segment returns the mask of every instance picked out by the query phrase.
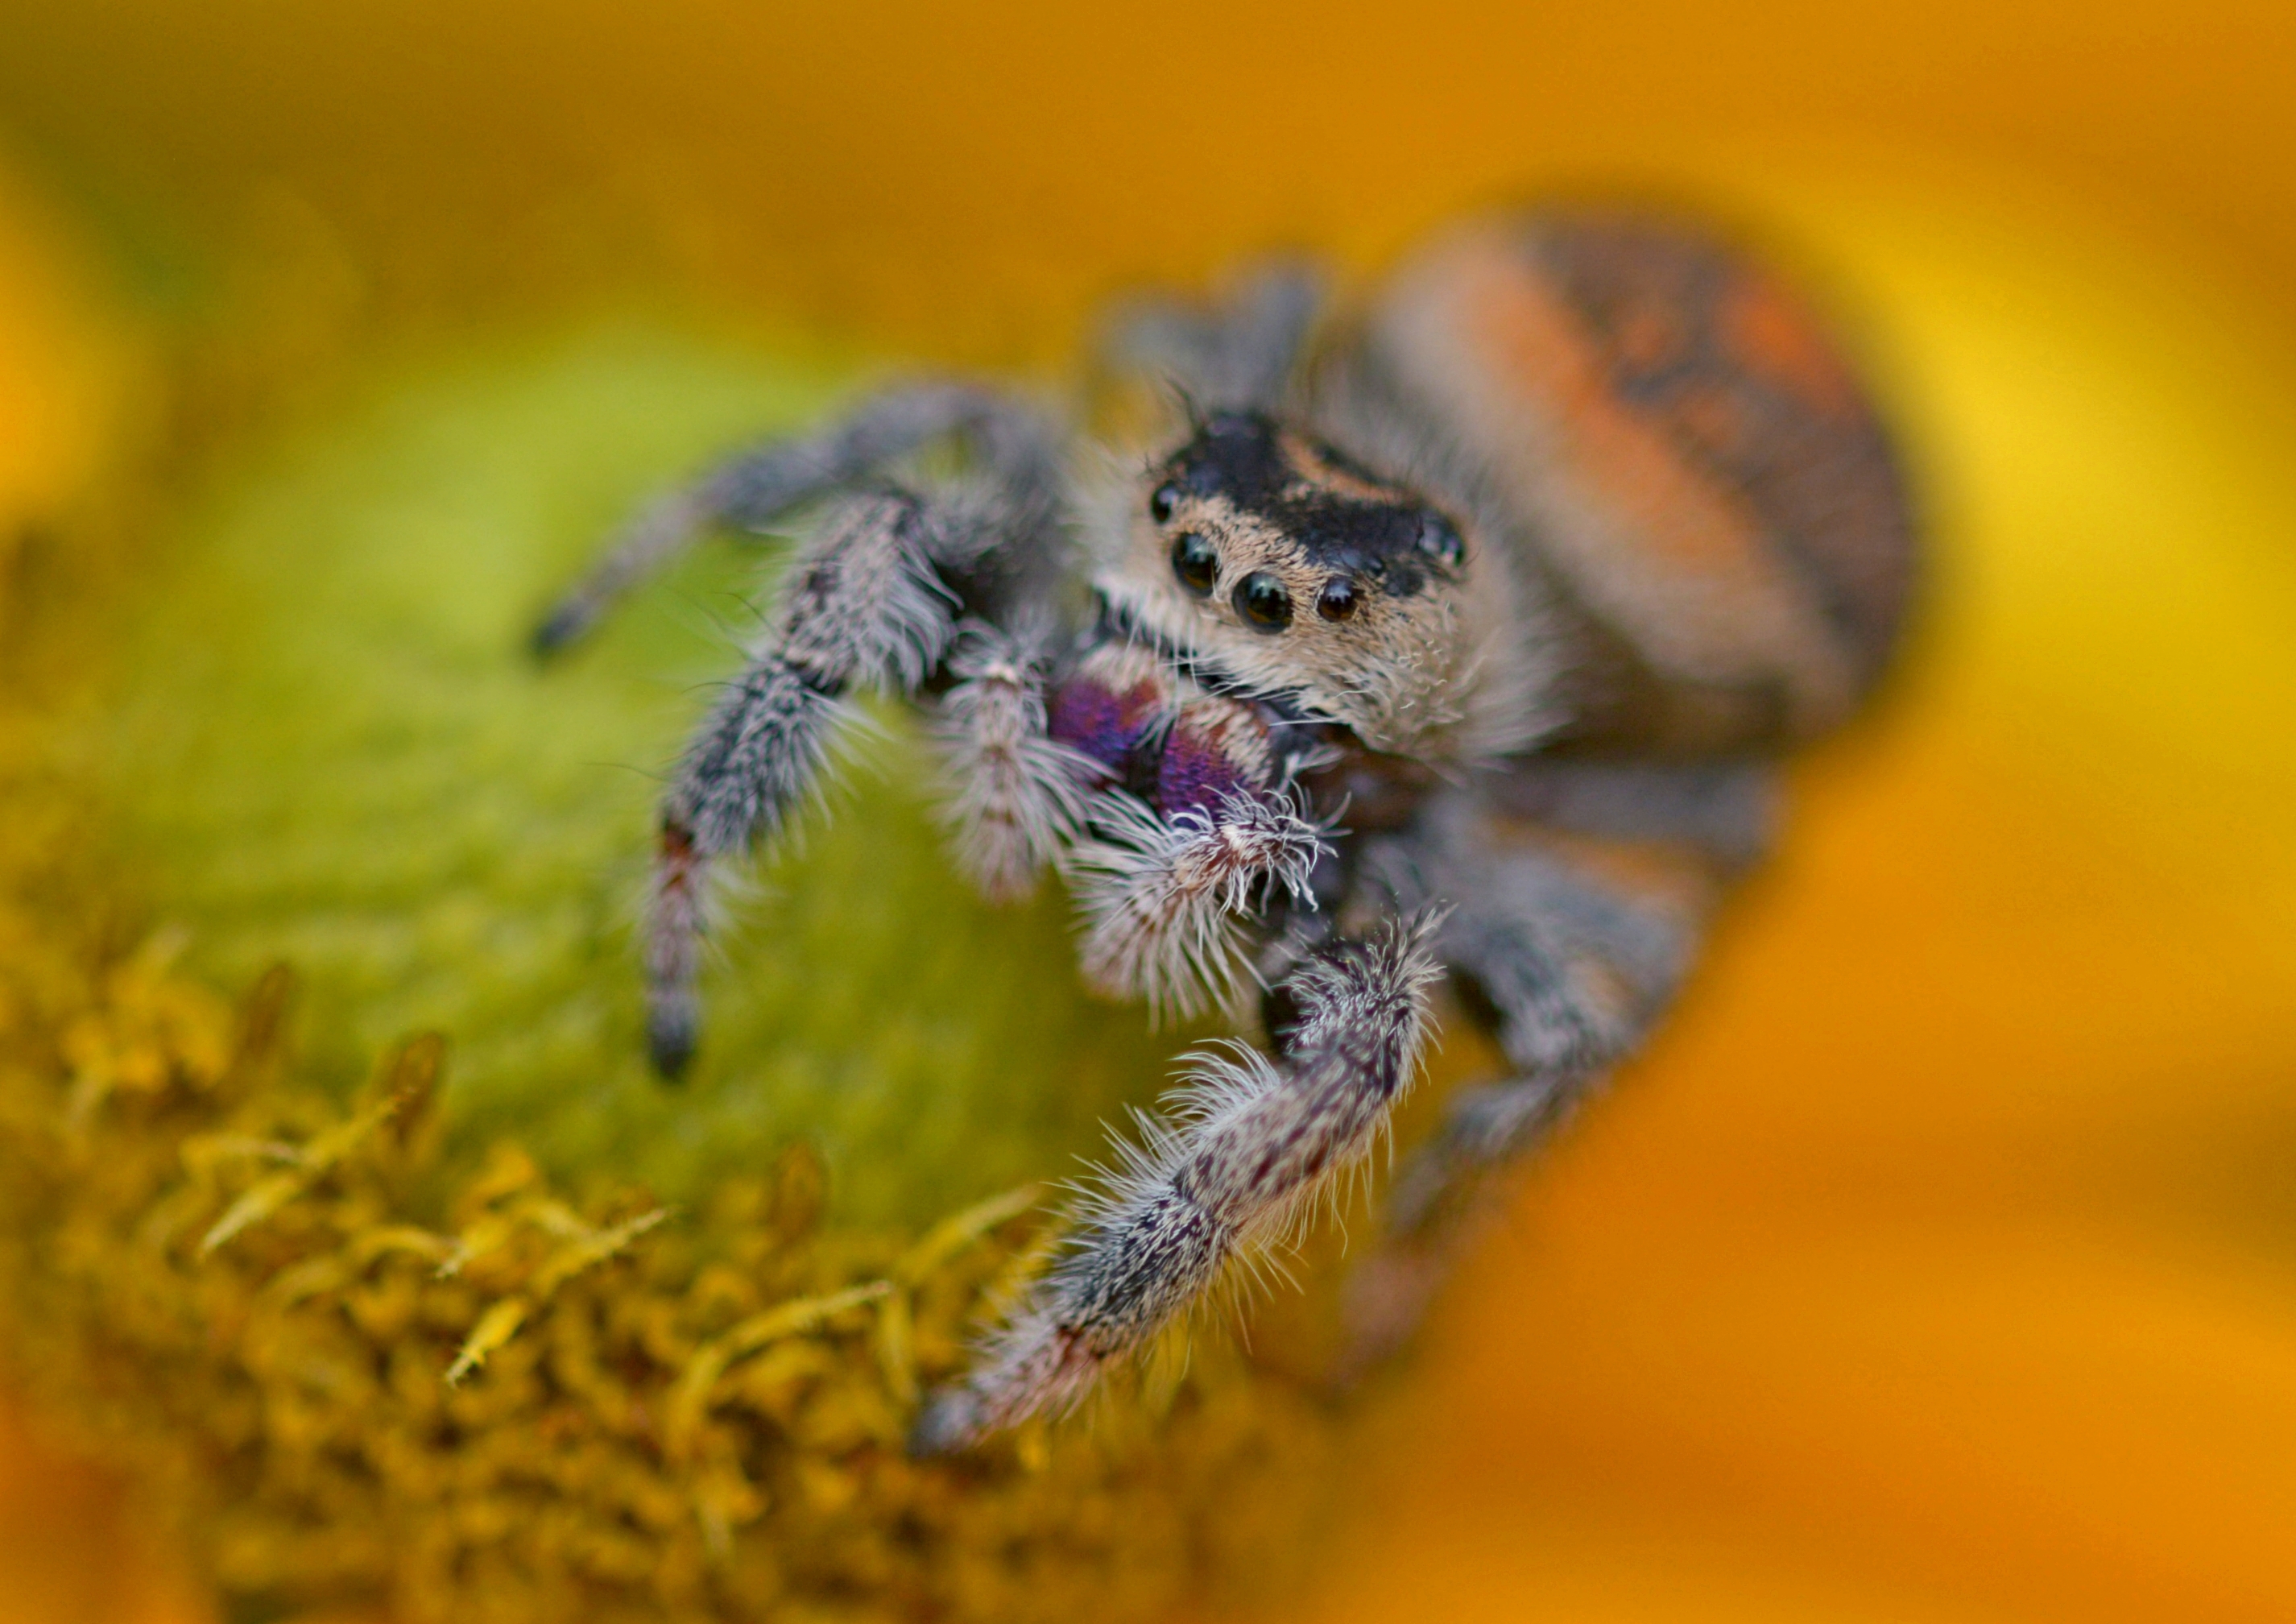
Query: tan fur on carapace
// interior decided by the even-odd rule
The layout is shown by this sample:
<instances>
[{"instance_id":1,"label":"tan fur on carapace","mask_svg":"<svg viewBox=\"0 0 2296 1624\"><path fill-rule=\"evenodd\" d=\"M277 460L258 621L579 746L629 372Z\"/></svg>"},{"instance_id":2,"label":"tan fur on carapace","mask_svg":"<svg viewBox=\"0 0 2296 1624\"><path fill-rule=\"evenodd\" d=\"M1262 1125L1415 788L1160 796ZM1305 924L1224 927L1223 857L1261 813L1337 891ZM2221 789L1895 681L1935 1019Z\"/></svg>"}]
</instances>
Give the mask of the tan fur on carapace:
<instances>
[{"instance_id":1,"label":"tan fur on carapace","mask_svg":"<svg viewBox=\"0 0 2296 1624\"><path fill-rule=\"evenodd\" d=\"M1549 212L1486 220L1445 234L1406 260L1376 299L1341 362L1354 386L1386 397L1448 442L1446 451L1509 516L1516 550L1554 595L1574 634L1569 699L1573 718L1555 741L1685 752L1777 748L1840 721L1876 678L1895 643L1911 586L1913 529L1904 482L1890 442L1858 382L1809 309L1767 273L1710 235L1647 214Z\"/></svg>"}]
</instances>

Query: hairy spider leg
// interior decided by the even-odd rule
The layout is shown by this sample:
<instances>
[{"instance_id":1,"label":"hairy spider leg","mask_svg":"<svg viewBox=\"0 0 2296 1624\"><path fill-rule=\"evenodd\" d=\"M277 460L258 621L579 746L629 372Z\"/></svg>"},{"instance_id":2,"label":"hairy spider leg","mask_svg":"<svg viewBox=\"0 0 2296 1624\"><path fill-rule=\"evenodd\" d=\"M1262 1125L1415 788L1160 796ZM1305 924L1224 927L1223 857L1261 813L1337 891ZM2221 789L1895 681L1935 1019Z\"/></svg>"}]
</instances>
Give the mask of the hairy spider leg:
<instances>
[{"instance_id":1,"label":"hairy spider leg","mask_svg":"<svg viewBox=\"0 0 2296 1624\"><path fill-rule=\"evenodd\" d=\"M579 635L629 586L710 522L760 526L824 496L846 493L791 567L788 587L743 671L730 684L689 743L666 794L644 933L649 1055L663 1076L680 1075L699 1040L697 980L711 865L774 835L816 783L849 686L875 685L910 693L940 674L961 611L1024 619L1055 591L1065 564L1057 435L1038 414L1018 400L974 385L926 382L874 396L832 429L737 455L693 488L657 501L545 622L534 642L545 653ZM958 438L971 454L969 472L921 491L890 484L855 494L884 464L940 438Z\"/></svg>"},{"instance_id":2,"label":"hairy spider leg","mask_svg":"<svg viewBox=\"0 0 2296 1624\"><path fill-rule=\"evenodd\" d=\"M947 668L955 680L943 697L931 728L942 761L942 815L958 867L993 901L1014 901L1030 894L1039 875L1083 830L1100 764L1048 734L1049 684L1058 652L1056 627L1050 616L1021 613L1010 628L976 619L964 621Z\"/></svg>"},{"instance_id":3,"label":"hairy spider leg","mask_svg":"<svg viewBox=\"0 0 2296 1624\"><path fill-rule=\"evenodd\" d=\"M912 689L937 666L954 630L953 596L935 572L922 535L930 512L920 497L899 492L841 504L792 566L791 583L746 668L729 685L691 741L661 804L659 843L644 932L649 1053L664 1077L680 1076L691 1057L700 1032L696 984L710 865L775 834L818 780L849 686L860 682Z\"/></svg>"},{"instance_id":4,"label":"hairy spider leg","mask_svg":"<svg viewBox=\"0 0 2296 1624\"><path fill-rule=\"evenodd\" d=\"M1288 986L1303 1015L1280 1062L1238 1044L1200 1052L1177 1109L1141 1146L1123 1146L1124 1164L1082 1213L1074 1245L990 1341L969 1377L931 1396L910 1437L914 1453L946 1453L1035 1415L1073 1408L1111 1361L1134 1355L1210 1292L1234 1265L1279 1242L1334 1180L1367 1156L1397 1100L1414 1080L1426 1029L1429 987L1441 973L1429 947L1433 919L1395 920L1365 936L1329 944L1296 969Z\"/></svg>"},{"instance_id":5,"label":"hairy spider leg","mask_svg":"<svg viewBox=\"0 0 2296 1624\"><path fill-rule=\"evenodd\" d=\"M960 434L972 442L978 459L1016 490L1052 489L1053 438L1033 413L991 390L956 381L923 381L887 390L865 400L840 422L815 434L776 440L735 454L693 484L654 499L624 529L586 575L558 602L531 636L536 653L549 656L579 638L627 592L713 527L759 529L814 502L840 491L932 441Z\"/></svg>"}]
</instances>

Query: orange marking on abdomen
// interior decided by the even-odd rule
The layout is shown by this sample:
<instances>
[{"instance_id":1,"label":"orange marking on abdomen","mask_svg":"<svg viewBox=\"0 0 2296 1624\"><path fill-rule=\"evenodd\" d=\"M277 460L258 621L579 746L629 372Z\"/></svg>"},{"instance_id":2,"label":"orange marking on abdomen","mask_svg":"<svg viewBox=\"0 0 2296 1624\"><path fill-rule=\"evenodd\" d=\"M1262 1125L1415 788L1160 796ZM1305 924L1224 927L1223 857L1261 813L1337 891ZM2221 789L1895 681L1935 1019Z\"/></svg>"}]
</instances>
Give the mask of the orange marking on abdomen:
<instances>
[{"instance_id":1,"label":"orange marking on abdomen","mask_svg":"<svg viewBox=\"0 0 2296 1624\"><path fill-rule=\"evenodd\" d=\"M1458 242L1412 285L1396 336L1407 373L1451 412L1456 429L1500 477L1580 603L1670 681L1752 692L1775 687L1788 695L1798 728L1833 720L1855 696L1858 652L1846 648L1818 590L1766 523L1763 512L1716 450L1746 440L1742 404L1725 389L1675 389L1649 406L1621 394L1622 380L1697 349L1691 341L1699 313L1655 299L1619 299L1603 308L1602 328L1570 299L1559 269L1540 264L1532 237L1518 227Z\"/></svg>"},{"instance_id":2,"label":"orange marking on abdomen","mask_svg":"<svg viewBox=\"0 0 2296 1624\"><path fill-rule=\"evenodd\" d=\"M1463 314L1478 351L1498 361L1490 381L1522 410L1539 413L1558 439L1566 472L1585 475L1611 509L1631 523L1620 535L1670 576L1685 570L1730 594L1770 592L1775 566L1752 519L1684 460L1666 425L1621 402L1612 390L1607 366L1573 313L1518 264L1478 267L1463 301Z\"/></svg>"}]
</instances>

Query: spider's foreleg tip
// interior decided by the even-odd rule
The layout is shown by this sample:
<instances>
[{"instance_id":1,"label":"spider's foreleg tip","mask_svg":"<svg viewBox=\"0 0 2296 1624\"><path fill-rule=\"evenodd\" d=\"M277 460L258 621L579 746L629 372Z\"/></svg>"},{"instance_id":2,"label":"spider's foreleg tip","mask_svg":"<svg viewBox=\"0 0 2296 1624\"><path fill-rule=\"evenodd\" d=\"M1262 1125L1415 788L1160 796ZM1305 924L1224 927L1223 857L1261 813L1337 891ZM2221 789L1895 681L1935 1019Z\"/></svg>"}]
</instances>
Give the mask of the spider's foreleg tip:
<instances>
[{"instance_id":1,"label":"spider's foreleg tip","mask_svg":"<svg viewBox=\"0 0 2296 1624\"><path fill-rule=\"evenodd\" d=\"M961 1451L978 1439L983 1418L979 1397L964 1385L940 1389L928 1396L906 1439L906 1452L913 1460L942 1457Z\"/></svg>"},{"instance_id":2,"label":"spider's foreleg tip","mask_svg":"<svg viewBox=\"0 0 2296 1624\"><path fill-rule=\"evenodd\" d=\"M587 627L590 617L583 606L576 602L560 605L535 627L527 640L530 656L539 663L552 659L578 639Z\"/></svg>"},{"instance_id":3,"label":"spider's foreleg tip","mask_svg":"<svg viewBox=\"0 0 2296 1624\"><path fill-rule=\"evenodd\" d=\"M698 1042L698 1023L694 1011L689 1008L657 1008L650 1013L647 1032L647 1053L652 1069L663 1082L674 1084L682 1081L692 1062Z\"/></svg>"}]
</instances>

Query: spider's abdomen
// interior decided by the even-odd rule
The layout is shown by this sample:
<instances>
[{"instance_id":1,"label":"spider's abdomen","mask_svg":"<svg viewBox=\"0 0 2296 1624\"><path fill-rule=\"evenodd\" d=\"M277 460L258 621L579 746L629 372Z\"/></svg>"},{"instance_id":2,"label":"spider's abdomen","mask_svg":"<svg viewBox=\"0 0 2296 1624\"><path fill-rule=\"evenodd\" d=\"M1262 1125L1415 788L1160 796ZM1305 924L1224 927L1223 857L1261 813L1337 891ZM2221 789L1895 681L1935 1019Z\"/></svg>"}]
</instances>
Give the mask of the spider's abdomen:
<instances>
[{"instance_id":1,"label":"spider's abdomen","mask_svg":"<svg viewBox=\"0 0 2296 1624\"><path fill-rule=\"evenodd\" d=\"M1891 447L1860 385L1813 315L1766 271L1710 238L1648 215L1552 212L1489 221L1442 237L1405 264L1374 306L1348 372L1468 467L1506 511L1530 563L1580 630L1572 734L1598 742L1697 750L1759 748L1808 736L1840 720L1873 682L1894 644L1911 582L1912 527L1905 487Z\"/></svg>"}]
</instances>

